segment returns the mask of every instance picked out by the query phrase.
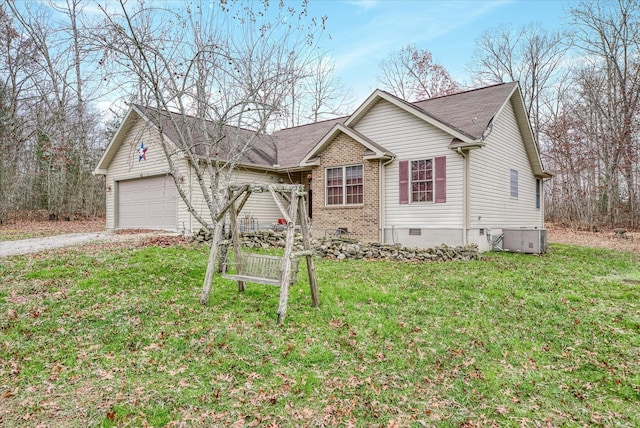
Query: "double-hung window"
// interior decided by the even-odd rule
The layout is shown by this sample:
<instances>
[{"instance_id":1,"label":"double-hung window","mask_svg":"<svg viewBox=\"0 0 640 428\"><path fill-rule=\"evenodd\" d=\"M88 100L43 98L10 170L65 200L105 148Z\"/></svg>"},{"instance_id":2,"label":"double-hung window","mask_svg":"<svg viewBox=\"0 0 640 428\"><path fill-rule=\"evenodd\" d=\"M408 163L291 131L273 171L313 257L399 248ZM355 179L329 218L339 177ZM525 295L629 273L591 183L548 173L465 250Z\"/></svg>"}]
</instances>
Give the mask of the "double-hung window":
<instances>
[{"instance_id":1,"label":"double-hung window","mask_svg":"<svg viewBox=\"0 0 640 428\"><path fill-rule=\"evenodd\" d=\"M433 178L433 163L432 159L421 160L411 161L411 202L433 202L433 191L434 187Z\"/></svg>"},{"instance_id":2,"label":"double-hung window","mask_svg":"<svg viewBox=\"0 0 640 428\"><path fill-rule=\"evenodd\" d=\"M511 169L510 172L510 196L513 198L518 198L518 171L516 170Z\"/></svg>"},{"instance_id":3,"label":"double-hung window","mask_svg":"<svg viewBox=\"0 0 640 428\"><path fill-rule=\"evenodd\" d=\"M399 160L399 175L398 179L399 187L399 204L405 204L425 202L446 203L446 156L416 160Z\"/></svg>"},{"instance_id":4,"label":"double-hung window","mask_svg":"<svg viewBox=\"0 0 640 428\"><path fill-rule=\"evenodd\" d=\"M326 168L326 205L354 205L363 204L363 165L348 166L331 168Z\"/></svg>"}]
</instances>

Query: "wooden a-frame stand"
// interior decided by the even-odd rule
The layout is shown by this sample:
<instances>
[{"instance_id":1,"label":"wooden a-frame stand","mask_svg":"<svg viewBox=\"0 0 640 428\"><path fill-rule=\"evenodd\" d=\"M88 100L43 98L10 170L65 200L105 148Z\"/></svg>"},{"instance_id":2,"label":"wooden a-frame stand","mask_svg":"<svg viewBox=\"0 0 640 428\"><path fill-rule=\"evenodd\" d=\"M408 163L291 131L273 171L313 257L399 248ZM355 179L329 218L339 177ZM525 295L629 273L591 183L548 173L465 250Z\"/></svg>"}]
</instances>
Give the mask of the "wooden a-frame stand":
<instances>
[{"instance_id":1,"label":"wooden a-frame stand","mask_svg":"<svg viewBox=\"0 0 640 428\"><path fill-rule=\"evenodd\" d=\"M292 281L292 269L294 258L305 255L311 293L312 307L319 307L318 289L310 240L308 219L306 210L304 185L272 184L232 184L228 186L223 207L216 220L211 251L209 257L205 279L200 301L203 305L207 304L211 290L213 277L216 267L216 259L218 255L218 250L222 237L222 228L224 216L229 213L237 274L225 276L237 280L239 291L245 291L245 282L254 282L280 286L280 296L277 314L278 324L283 323L286 315L289 287ZM254 193L270 192L286 223L286 245L283 257L253 256L242 253L240 247L238 216L249 197ZM261 266L260 273L248 271L257 257L261 257L260 265L271 264L271 269L278 272L276 276L263 274L265 266ZM300 229L303 241L304 251L293 252L296 221L299 221ZM290 203L287 211L281 202L280 197Z\"/></svg>"}]
</instances>

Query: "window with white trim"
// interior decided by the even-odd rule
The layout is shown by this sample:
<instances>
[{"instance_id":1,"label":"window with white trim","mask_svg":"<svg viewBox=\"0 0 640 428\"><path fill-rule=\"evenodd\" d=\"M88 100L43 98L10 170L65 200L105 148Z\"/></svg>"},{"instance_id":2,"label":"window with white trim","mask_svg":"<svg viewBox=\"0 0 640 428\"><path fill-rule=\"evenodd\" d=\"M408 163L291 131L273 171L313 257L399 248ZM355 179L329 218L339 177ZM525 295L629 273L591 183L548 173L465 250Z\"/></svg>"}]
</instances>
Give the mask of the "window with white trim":
<instances>
[{"instance_id":1,"label":"window with white trim","mask_svg":"<svg viewBox=\"0 0 640 428\"><path fill-rule=\"evenodd\" d=\"M326 205L354 205L363 204L363 165L348 166L331 168L325 169L326 183Z\"/></svg>"},{"instance_id":2,"label":"window with white trim","mask_svg":"<svg viewBox=\"0 0 640 428\"><path fill-rule=\"evenodd\" d=\"M513 199L518 197L518 171L516 170L511 169L510 172L510 195Z\"/></svg>"},{"instance_id":3,"label":"window with white trim","mask_svg":"<svg viewBox=\"0 0 640 428\"><path fill-rule=\"evenodd\" d=\"M411 161L411 202L433 202L433 191L434 187L433 178L433 159L425 159L419 160Z\"/></svg>"}]
</instances>

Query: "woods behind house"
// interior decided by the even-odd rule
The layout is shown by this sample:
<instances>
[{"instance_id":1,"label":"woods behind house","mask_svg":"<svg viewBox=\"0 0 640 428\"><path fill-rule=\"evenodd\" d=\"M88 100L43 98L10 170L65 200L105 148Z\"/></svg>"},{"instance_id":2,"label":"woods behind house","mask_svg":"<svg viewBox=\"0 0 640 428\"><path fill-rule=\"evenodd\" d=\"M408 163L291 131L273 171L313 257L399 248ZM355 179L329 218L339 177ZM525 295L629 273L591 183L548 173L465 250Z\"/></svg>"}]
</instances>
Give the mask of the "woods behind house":
<instances>
[{"instance_id":1,"label":"woods behind house","mask_svg":"<svg viewBox=\"0 0 640 428\"><path fill-rule=\"evenodd\" d=\"M154 4L109 5L113 10L89 8L86 2L21 2L8 0L0 8L0 223L18 212L42 212L55 218L104 215L105 183L92 173L107 143L117 129L129 102L164 108L163 101L185 113L204 114L227 126L240 110L248 127L257 133L334 117L353 110L354 100L336 76L331 58L322 52L323 32L332 17L307 17L305 5L294 9L265 3L218 5L215 16L206 14L197 2L182 11L161 10ZM555 175L545 182L546 219L580 227L619 226L636 228L640 219L638 209L640 146L640 2L632 0L576 2L566 13L566 32L551 32L538 23L520 28L505 26L487 29L476 41L473 57L468 59L469 82L454 82L443 65L437 64L428 51L406 42L381 63L378 86L411 101L498 82L519 81L546 168ZM264 57L277 46L296 47L296 55L278 63L279 74L255 64L275 65ZM243 46L228 37L228 22L248 23ZM181 56L174 55L184 38L192 41L193 49ZM265 19L284 13L296 18L286 29L280 27L285 20ZM271 43L252 50L264 35L270 35ZM192 101L187 106L178 103L187 97ZM227 115L215 109L225 105ZM223 74L210 73L214 66ZM243 75L244 79L234 78L234 72Z\"/></svg>"}]
</instances>

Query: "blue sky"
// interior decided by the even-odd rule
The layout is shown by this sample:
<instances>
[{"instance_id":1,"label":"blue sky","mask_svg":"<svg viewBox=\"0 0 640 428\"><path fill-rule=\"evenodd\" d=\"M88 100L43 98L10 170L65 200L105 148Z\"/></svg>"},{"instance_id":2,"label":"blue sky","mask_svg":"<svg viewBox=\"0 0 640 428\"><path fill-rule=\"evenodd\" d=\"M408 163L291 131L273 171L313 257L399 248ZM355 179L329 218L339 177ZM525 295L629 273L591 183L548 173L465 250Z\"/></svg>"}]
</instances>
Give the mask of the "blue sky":
<instances>
[{"instance_id":1,"label":"blue sky","mask_svg":"<svg viewBox=\"0 0 640 428\"><path fill-rule=\"evenodd\" d=\"M424 1L362 0L310 0L309 9L310 15L328 15L326 36L320 45L335 59L337 72L345 87L353 91L356 104L360 103L379 85L376 80L379 62L386 58L391 50L398 50L409 43L432 53L435 60L446 68L459 83L469 83L469 77L465 69L471 60L475 40L485 31L509 23L515 28L532 23L538 23L548 30L561 29L566 22L565 10L576 0L518 0L466 1L460 0L444 1L428 0Z\"/></svg>"},{"instance_id":2,"label":"blue sky","mask_svg":"<svg viewBox=\"0 0 640 428\"><path fill-rule=\"evenodd\" d=\"M309 0L309 16L328 16L325 33L320 43L321 49L331 55L336 65L336 72L345 87L353 92L352 107L359 105L379 84L375 78L379 73L379 63L388 57L390 52L412 44L433 54L434 60L445 67L457 82L465 86L471 85L466 68L471 62L475 41L485 31L507 24L515 28L532 23L539 24L548 30L557 30L567 25L567 9L579 0L318 0ZM98 12L95 0L83 0L84 12ZM186 0L150 0L161 5L187 5ZM301 0L284 0L299 8ZM102 4L109 5L112 0L96 0Z\"/></svg>"}]
</instances>

